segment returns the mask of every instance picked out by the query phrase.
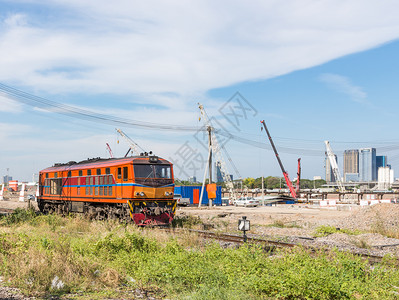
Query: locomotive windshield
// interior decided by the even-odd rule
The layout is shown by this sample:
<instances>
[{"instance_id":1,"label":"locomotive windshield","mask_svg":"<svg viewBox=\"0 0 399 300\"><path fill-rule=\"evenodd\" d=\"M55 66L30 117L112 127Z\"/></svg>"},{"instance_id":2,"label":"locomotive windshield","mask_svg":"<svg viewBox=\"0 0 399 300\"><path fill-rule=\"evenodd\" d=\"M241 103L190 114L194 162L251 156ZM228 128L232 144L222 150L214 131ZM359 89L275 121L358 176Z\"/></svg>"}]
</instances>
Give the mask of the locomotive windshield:
<instances>
[{"instance_id":1,"label":"locomotive windshield","mask_svg":"<svg viewBox=\"0 0 399 300\"><path fill-rule=\"evenodd\" d=\"M171 169L169 165L162 165L142 164L136 164L138 165L134 165L134 170L135 178L145 178L143 179L152 178L171 179Z\"/></svg>"}]
</instances>

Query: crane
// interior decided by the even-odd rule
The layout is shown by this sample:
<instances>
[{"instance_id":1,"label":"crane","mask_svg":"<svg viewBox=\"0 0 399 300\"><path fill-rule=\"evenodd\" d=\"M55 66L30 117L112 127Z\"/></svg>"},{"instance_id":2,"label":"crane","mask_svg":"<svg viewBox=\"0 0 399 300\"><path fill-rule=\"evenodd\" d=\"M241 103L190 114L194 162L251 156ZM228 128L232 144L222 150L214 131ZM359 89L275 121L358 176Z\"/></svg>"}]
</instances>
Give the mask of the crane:
<instances>
[{"instance_id":1,"label":"crane","mask_svg":"<svg viewBox=\"0 0 399 300\"><path fill-rule=\"evenodd\" d=\"M229 190L230 196L232 201L235 201L237 198L234 188L234 186L230 176L229 175L226 164L223 158L221 150L221 147L218 142L215 134L214 129L208 116L202 104L198 103L200 111L207 128L211 135L211 149L217 161L219 161L221 174L228 190ZM227 153L226 149L223 150Z\"/></svg>"},{"instance_id":2,"label":"crane","mask_svg":"<svg viewBox=\"0 0 399 300\"><path fill-rule=\"evenodd\" d=\"M138 149L139 148L144 152L146 151L142 148L135 142L124 133L121 129L117 128L116 129L116 130L120 135L126 139L130 147L128 151L125 156L126 157L129 153L131 150L134 155L139 155L140 153Z\"/></svg>"},{"instance_id":3,"label":"crane","mask_svg":"<svg viewBox=\"0 0 399 300\"><path fill-rule=\"evenodd\" d=\"M300 191L300 184L301 168L301 158L298 158L298 168L297 175L296 190L296 194L298 195Z\"/></svg>"},{"instance_id":4,"label":"crane","mask_svg":"<svg viewBox=\"0 0 399 300\"><path fill-rule=\"evenodd\" d=\"M344 194L345 190L343 183L342 178L339 171L337 162L334 154L330 145L329 141L324 141L324 142L326 146L326 153L329 159L332 170L334 175L340 192Z\"/></svg>"},{"instance_id":5,"label":"crane","mask_svg":"<svg viewBox=\"0 0 399 300\"><path fill-rule=\"evenodd\" d=\"M111 148L109 144L107 143L106 142L106 146L110 156L110 158L114 158L114 156Z\"/></svg>"},{"instance_id":6,"label":"crane","mask_svg":"<svg viewBox=\"0 0 399 300\"><path fill-rule=\"evenodd\" d=\"M288 174L284 168L276 148L269 132L267 128L264 120L260 122L262 123L270 142L274 152L279 164L283 174L286 181L287 186L289 189L292 197L296 199L297 198L297 194L290 179Z\"/></svg>"}]
</instances>

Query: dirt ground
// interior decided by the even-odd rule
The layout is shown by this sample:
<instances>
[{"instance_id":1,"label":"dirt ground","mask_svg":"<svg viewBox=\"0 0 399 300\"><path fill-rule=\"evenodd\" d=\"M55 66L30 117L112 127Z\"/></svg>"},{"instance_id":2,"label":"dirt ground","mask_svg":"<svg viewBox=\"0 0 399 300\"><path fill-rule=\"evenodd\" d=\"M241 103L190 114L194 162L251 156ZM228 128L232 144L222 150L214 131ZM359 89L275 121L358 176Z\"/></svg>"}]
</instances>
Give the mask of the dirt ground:
<instances>
[{"instance_id":1,"label":"dirt ground","mask_svg":"<svg viewBox=\"0 0 399 300\"><path fill-rule=\"evenodd\" d=\"M178 208L177 216L189 216L200 217L202 222L214 227L214 229L237 234L238 220L245 216L251 223L251 229L247 235L251 236L296 243L309 246L334 248L360 253L365 253L382 256L388 254L399 257L399 208L399 204L377 204L372 206L362 207L355 205L343 205L332 208L321 208L317 206L302 204L282 204L275 206L262 206L254 208L227 206L207 208L186 207ZM330 226L340 229L335 233L321 237L317 237L317 230L322 226Z\"/></svg>"}]
</instances>

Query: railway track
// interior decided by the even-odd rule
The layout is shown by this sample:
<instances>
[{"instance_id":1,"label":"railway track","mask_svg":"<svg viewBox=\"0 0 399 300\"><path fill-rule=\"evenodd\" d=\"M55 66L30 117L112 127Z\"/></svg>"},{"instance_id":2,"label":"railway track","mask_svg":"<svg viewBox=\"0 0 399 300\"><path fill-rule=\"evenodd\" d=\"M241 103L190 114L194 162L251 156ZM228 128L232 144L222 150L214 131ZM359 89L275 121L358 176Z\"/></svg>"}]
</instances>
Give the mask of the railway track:
<instances>
[{"instance_id":1,"label":"railway track","mask_svg":"<svg viewBox=\"0 0 399 300\"><path fill-rule=\"evenodd\" d=\"M276 241L258 238L252 237L247 237L247 243L257 244L261 245L264 249L268 251L272 251L278 248L285 248L302 247L313 252L320 251L330 251L325 249L316 247L303 245L298 243L291 243L280 241ZM238 244L243 244L244 240L243 236L238 235L221 233L217 233L209 231L202 230L186 229L190 232L196 233L204 238L208 238L220 241L237 243ZM353 254L367 260L370 264L381 263L383 259L383 256L354 252L350 252ZM396 259L397 264L399 265L399 259Z\"/></svg>"},{"instance_id":2,"label":"railway track","mask_svg":"<svg viewBox=\"0 0 399 300\"><path fill-rule=\"evenodd\" d=\"M242 235L222 233L218 233L206 230L184 229L176 228L172 229L167 227L162 229L172 232L186 231L190 232L195 233L204 238L233 243L240 244L245 244L244 239ZM313 252L319 251L321 250L328 251L328 250L311 246L304 245L299 243L291 243L280 241L271 240L252 237L247 237L247 243L261 245L264 250L268 251L272 251L278 248L285 248L302 247ZM381 263L383 259L383 256L368 254L363 253L351 252L353 254L361 257L368 260L371 264L376 263ZM11 214L15 209L4 208L0 208L0 216L5 216ZM399 265L399 259L396 259L397 264Z\"/></svg>"}]
</instances>

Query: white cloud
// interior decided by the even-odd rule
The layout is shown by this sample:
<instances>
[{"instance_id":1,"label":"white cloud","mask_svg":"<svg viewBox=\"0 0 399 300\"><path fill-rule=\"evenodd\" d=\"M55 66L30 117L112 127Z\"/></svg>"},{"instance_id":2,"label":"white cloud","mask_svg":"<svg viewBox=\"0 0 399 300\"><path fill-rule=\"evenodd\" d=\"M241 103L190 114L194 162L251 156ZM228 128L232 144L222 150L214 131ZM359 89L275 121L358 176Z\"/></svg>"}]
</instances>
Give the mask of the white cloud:
<instances>
[{"instance_id":1,"label":"white cloud","mask_svg":"<svg viewBox=\"0 0 399 300\"><path fill-rule=\"evenodd\" d=\"M399 34L399 21L396 14L399 4L395 1L372 2L356 1L347 2L327 1L255 1L251 2L177 1L160 2L156 1L135 2L127 1L112 2L106 1L70 1L58 0L56 6L52 0L48 6L61 16L58 22L34 26L40 16L28 15L28 20L23 27L20 22L7 22L19 25L3 28L0 39L0 81L17 81L24 85L51 92L120 93L154 94L173 93L187 97L215 88L249 80L267 78L316 65L347 54L364 50L397 38ZM75 12L73 19L62 16L63 10ZM174 97L168 97L168 106L181 103ZM148 98L151 103L158 103L160 99Z\"/></svg>"},{"instance_id":2,"label":"white cloud","mask_svg":"<svg viewBox=\"0 0 399 300\"><path fill-rule=\"evenodd\" d=\"M23 108L22 105L14 100L11 99L5 95L0 92L0 112L6 112L17 113L22 112Z\"/></svg>"},{"instance_id":3,"label":"white cloud","mask_svg":"<svg viewBox=\"0 0 399 300\"><path fill-rule=\"evenodd\" d=\"M368 103L367 99L367 95L361 87L355 85L351 82L349 78L340 75L334 74L329 74L327 73L320 76L320 80L328 84L332 88L351 97L352 100L359 103Z\"/></svg>"}]
</instances>

